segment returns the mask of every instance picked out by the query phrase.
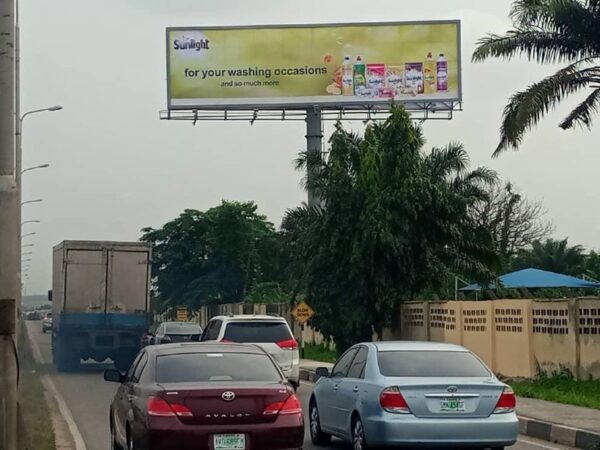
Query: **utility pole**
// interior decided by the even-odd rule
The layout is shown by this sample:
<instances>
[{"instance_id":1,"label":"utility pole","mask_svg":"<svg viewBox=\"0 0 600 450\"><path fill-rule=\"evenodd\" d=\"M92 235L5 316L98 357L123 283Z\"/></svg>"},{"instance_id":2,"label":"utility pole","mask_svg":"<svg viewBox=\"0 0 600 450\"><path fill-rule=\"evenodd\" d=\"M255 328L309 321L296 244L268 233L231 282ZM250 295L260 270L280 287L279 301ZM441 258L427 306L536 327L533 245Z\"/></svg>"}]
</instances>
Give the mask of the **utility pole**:
<instances>
[{"instance_id":1,"label":"utility pole","mask_svg":"<svg viewBox=\"0 0 600 450\"><path fill-rule=\"evenodd\" d=\"M16 324L16 301L20 288L18 278L18 236L20 223L18 221L18 197L15 168L15 44L15 0L0 0L0 450L17 450L17 359L15 338Z\"/></svg>"},{"instance_id":2,"label":"utility pole","mask_svg":"<svg viewBox=\"0 0 600 450\"><path fill-rule=\"evenodd\" d=\"M308 167L307 178L309 182L315 175L311 162L315 156L322 158L322 140L323 136L322 115L320 109L316 107L312 109L307 109L306 114L307 136L306 134L307 144L307 151ZM321 203L321 200L316 192L311 188L309 183L308 196L308 207L317 206Z\"/></svg>"}]
</instances>

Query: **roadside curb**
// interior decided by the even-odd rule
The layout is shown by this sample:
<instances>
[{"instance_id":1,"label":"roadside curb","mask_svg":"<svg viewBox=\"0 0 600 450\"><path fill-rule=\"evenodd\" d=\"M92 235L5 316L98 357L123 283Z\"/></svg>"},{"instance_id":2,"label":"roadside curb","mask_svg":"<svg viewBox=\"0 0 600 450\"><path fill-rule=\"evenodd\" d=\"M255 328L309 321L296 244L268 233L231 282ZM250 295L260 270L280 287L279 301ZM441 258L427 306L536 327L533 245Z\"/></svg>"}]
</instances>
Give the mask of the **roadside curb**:
<instances>
[{"instance_id":1,"label":"roadside curb","mask_svg":"<svg viewBox=\"0 0 600 450\"><path fill-rule=\"evenodd\" d=\"M74 450L87 450L83 438L76 425L73 417L68 407L49 374L45 373L40 373L41 383L45 390L52 398L58 407L59 414L66 424L69 433L73 443L69 442L65 439L61 442L59 442L61 436L55 432L56 445L57 449L69 449L74 447ZM45 362L38 346L31 335L28 327L25 328L28 335L34 360L39 367L45 366Z\"/></svg>"},{"instance_id":2,"label":"roadside curb","mask_svg":"<svg viewBox=\"0 0 600 450\"><path fill-rule=\"evenodd\" d=\"M569 427L548 422L533 418L518 415L519 421L519 433L523 435L579 449L588 450L596 450L600 449L600 434L586 430ZM316 378L314 370L300 368L300 380L314 383Z\"/></svg>"}]
</instances>

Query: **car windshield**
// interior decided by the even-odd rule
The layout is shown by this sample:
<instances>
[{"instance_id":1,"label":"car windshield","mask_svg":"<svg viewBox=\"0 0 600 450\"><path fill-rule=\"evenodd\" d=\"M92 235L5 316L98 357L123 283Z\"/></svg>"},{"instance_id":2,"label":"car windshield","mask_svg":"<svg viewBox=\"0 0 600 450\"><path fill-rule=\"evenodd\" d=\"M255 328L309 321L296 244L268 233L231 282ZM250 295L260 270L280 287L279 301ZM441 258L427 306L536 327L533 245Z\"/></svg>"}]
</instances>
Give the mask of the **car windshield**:
<instances>
[{"instance_id":1,"label":"car windshield","mask_svg":"<svg viewBox=\"0 0 600 450\"><path fill-rule=\"evenodd\" d=\"M198 325L194 324L182 323L175 323L171 324L166 324L166 334L201 334L201 329Z\"/></svg>"},{"instance_id":2,"label":"car windshield","mask_svg":"<svg viewBox=\"0 0 600 450\"><path fill-rule=\"evenodd\" d=\"M229 322L227 323L223 339L235 342L252 343L274 343L292 339L291 332L285 323L279 322L258 321Z\"/></svg>"},{"instance_id":3,"label":"car windshield","mask_svg":"<svg viewBox=\"0 0 600 450\"><path fill-rule=\"evenodd\" d=\"M382 375L389 377L487 377L491 376L489 371L472 353L463 351L378 351L379 368Z\"/></svg>"},{"instance_id":4,"label":"car windshield","mask_svg":"<svg viewBox=\"0 0 600 450\"><path fill-rule=\"evenodd\" d=\"M162 355L157 357L156 374L157 383L204 382L234 381L239 382L254 382L263 381L280 382L282 378L275 365L266 355L260 354L236 353L187 353L183 354Z\"/></svg>"}]
</instances>

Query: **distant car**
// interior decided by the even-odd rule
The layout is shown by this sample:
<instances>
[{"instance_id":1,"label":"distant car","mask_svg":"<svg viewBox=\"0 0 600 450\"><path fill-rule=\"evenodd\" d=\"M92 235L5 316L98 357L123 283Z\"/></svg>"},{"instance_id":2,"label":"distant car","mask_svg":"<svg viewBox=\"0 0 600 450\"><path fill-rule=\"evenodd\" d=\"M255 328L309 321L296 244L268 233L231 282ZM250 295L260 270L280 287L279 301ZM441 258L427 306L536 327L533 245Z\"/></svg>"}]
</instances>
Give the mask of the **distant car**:
<instances>
[{"instance_id":1,"label":"distant car","mask_svg":"<svg viewBox=\"0 0 600 450\"><path fill-rule=\"evenodd\" d=\"M413 445L471 447L502 449L515 443L518 435L518 420L515 412L516 398L510 387L499 381L478 357L463 347L448 344L428 342L379 342L358 344L352 347L340 357L330 373L327 368L319 368L316 374L318 378L309 403L310 431L312 442L316 445L327 445L333 435L352 442L355 450L381 446L409 446Z\"/></svg>"},{"instance_id":2,"label":"distant car","mask_svg":"<svg viewBox=\"0 0 600 450\"><path fill-rule=\"evenodd\" d=\"M254 449L259 450L302 449L304 437L304 424L301 404L278 366L266 352L257 346L229 344L181 343L145 347L136 358L126 376L115 370L107 370L104 375L105 380L121 383L110 406L110 427L112 448L155 450L179 449L210 450Z\"/></svg>"},{"instance_id":3,"label":"distant car","mask_svg":"<svg viewBox=\"0 0 600 450\"><path fill-rule=\"evenodd\" d=\"M41 320L42 318L42 316L40 312L38 311L30 311L32 312L28 312L26 316L26 320L30 320L34 321Z\"/></svg>"},{"instance_id":4,"label":"distant car","mask_svg":"<svg viewBox=\"0 0 600 450\"><path fill-rule=\"evenodd\" d=\"M229 316L218 316L211 319L205 329L201 341L206 342L216 341L221 342L248 343L257 344L270 354L280 366L291 384L297 389L299 385L299 347L286 320L282 317L263 315L231 315Z\"/></svg>"},{"instance_id":5,"label":"distant car","mask_svg":"<svg viewBox=\"0 0 600 450\"><path fill-rule=\"evenodd\" d=\"M189 322L164 322L159 325L156 330L153 337L149 337L149 344L158 344L175 343L193 341L199 341L203 331L201 327L197 324Z\"/></svg>"},{"instance_id":6,"label":"distant car","mask_svg":"<svg viewBox=\"0 0 600 450\"><path fill-rule=\"evenodd\" d=\"M47 312L42 320L42 332L45 333L52 330L53 319L52 316L52 312Z\"/></svg>"}]
</instances>

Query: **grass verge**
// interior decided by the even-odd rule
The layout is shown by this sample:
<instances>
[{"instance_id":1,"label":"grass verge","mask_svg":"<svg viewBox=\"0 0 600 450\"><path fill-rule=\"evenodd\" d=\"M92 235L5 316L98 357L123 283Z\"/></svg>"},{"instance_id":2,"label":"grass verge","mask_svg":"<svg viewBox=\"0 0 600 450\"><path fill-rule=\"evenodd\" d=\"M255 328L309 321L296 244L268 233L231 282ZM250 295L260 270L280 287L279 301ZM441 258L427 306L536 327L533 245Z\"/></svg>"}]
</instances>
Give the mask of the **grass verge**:
<instances>
[{"instance_id":1,"label":"grass verge","mask_svg":"<svg viewBox=\"0 0 600 450\"><path fill-rule=\"evenodd\" d=\"M324 345L320 345L310 344L306 343L304 350L304 358L316 361L331 363L335 362L339 356L337 352Z\"/></svg>"},{"instance_id":2,"label":"grass verge","mask_svg":"<svg viewBox=\"0 0 600 450\"><path fill-rule=\"evenodd\" d=\"M55 440L51 416L46 400L40 377L39 369L34 359L30 341L23 322L19 328L19 353L20 372L18 396L19 406L19 445L20 449L56 450Z\"/></svg>"},{"instance_id":3,"label":"grass verge","mask_svg":"<svg viewBox=\"0 0 600 450\"><path fill-rule=\"evenodd\" d=\"M559 403L591 408L600 410L600 380L576 380L571 377L563 375L556 375L552 376L542 376L534 380L521 380L508 382L518 396L544 400Z\"/></svg>"}]
</instances>

